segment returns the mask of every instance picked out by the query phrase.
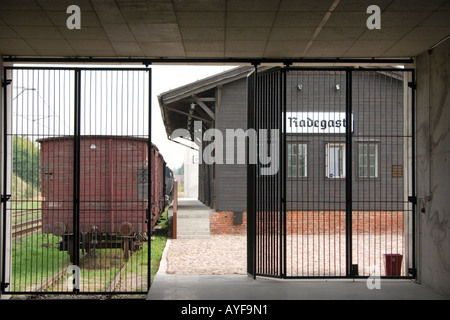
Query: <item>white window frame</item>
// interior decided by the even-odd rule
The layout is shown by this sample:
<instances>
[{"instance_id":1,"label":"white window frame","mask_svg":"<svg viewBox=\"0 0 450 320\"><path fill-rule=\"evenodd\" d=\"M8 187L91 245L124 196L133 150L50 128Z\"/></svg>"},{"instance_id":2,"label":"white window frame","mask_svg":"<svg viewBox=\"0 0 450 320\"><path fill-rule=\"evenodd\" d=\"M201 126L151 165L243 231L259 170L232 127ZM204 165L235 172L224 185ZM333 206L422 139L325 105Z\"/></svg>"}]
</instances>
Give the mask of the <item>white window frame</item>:
<instances>
[{"instance_id":1,"label":"white window frame","mask_svg":"<svg viewBox=\"0 0 450 320\"><path fill-rule=\"evenodd\" d=\"M325 144L325 170L326 178L331 179L341 179L346 177L346 144L342 142L330 142ZM335 158L335 156L331 157L330 154L330 150L335 148L339 148L341 149L338 155L338 166L341 166L338 169L340 175L336 175L332 173L336 169L330 170L330 161Z\"/></svg>"},{"instance_id":2,"label":"white window frame","mask_svg":"<svg viewBox=\"0 0 450 320\"><path fill-rule=\"evenodd\" d=\"M287 177L290 178L307 178L308 174L308 144L305 142L288 142L287 151ZM295 175L292 175L290 170L291 166L291 155L290 151L292 146L296 146L297 151L295 157L296 157L295 170ZM300 148L304 148L304 175L299 175L300 171L300 159L299 155L300 151Z\"/></svg>"},{"instance_id":3,"label":"white window frame","mask_svg":"<svg viewBox=\"0 0 450 320\"><path fill-rule=\"evenodd\" d=\"M358 145L358 178L363 179L375 179L379 178L379 143L375 142L360 142ZM370 154L370 148L372 145L374 148L375 154L373 155ZM361 152L361 147L366 147L366 151L363 155ZM364 167L366 175L361 175L361 168ZM372 166L374 169L374 175L371 174L371 170ZM375 162L371 164L371 156ZM362 157L365 158L366 159L362 159Z\"/></svg>"}]
</instances>

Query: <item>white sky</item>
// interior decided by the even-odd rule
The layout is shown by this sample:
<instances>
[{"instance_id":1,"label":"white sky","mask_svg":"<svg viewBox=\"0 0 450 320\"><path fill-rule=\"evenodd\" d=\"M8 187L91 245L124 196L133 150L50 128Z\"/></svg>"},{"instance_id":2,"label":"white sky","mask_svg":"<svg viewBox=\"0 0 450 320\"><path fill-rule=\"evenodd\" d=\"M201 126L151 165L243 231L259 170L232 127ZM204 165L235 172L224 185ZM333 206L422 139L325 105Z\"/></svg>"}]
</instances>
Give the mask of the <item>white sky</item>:
<instances>
[{"instance_id":1,"label":"white sky","mask_svg":"<svg viewBox=\"0 0 450 320\"><path fill-rule=\"evenodd\" d=\"M157 98L159 94L207 77L230 69L236 66L180 66L176 65L168 66L164 66L152 66L152 141L158 147L169 167L173 169L181 166L184 160L184 155L187 148L168 140L164 126L162 121L160 107Z\"/></svg>"},{"instance_id":2,"label":"white sky","mask_svg":"<svg viewBox=\"0 0 450 320\"><path fill-rule=\"evenodd\" d=\"M163 156L169 167L173 169L178 168L182 165L187 148L181 145L168 140L161 116L161 112L157 97L162 93L196 81L236 67L228 65L226 66L173 65L158 65L151 66L152 72L152 90L151 94L152 110L152 141L158 148ZM49 100L49 96L41 97L47 90L40 89L23 91L17 87L18 93L15 93L17 100L17 105L22 105L27 103L38 108L48 104L55 104ZM27 130L31 130L36 133L41 131L50 130L49 127L44 125L44 121L51 121L45 116L41 116L39 122L40 127L30 125L30 128L20 128L19 132L27 132ZM52 67L98 67L102 68L115 67L137 67L134 65L130 66L86 65L44 65ZM39 86L31 81L31 83L19 84L24 87ZM65 119L68 116L63 116L64 122L72 123L72 115L68 115L71 119ZM25 116L19 123L26 123L27 118ZM30 119L29 123L32 124L35 119ZM70 88L65 95L69 96ZM66 114L72 114L69 109ZM39 114L38 110L32 112ZM67 130L70 130L70 126L67 126ZM43 65L38 64L37 68ZM70 135L70 132L65 133Z\"/></svg>"}]
</instances>

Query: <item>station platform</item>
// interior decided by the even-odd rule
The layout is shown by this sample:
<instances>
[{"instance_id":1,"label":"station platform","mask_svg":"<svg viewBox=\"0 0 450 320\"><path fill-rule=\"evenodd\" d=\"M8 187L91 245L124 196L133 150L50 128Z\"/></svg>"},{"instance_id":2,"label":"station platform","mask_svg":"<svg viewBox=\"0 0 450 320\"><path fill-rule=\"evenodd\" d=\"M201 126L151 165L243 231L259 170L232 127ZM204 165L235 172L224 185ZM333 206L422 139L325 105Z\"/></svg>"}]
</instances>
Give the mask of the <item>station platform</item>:
<instances>
[{"instance_id":1,"label":"station platform","mask_svg":"<svg viewBox=\"0 0 450 320\"><path fill-rule=\"evenodd\" d=\"M441 295L422 285L410 280L380 280L380 289L368 289L366 280L354 280L350 279L340 280L295 280L285 279L281 280L261 277L254 279L245 275L186 275L164 274L156 274L146 300L449 300L450 297Z\"/></svg>"},{"instance_id":2,"label":"station platform","mask_svg":"<svg viewBox=\"0 0 450 320\"><path fill-rule=\"evenodd\" d=\"M196 199L192 198L179 198L176 213L176 224L177 228L176 237L178 239L190 239L206 238L210 236L210 231L209 220L211 209ZM172 205L169 210L169 216L174 216L174 209Z\"/></svg>"}]
</instances>

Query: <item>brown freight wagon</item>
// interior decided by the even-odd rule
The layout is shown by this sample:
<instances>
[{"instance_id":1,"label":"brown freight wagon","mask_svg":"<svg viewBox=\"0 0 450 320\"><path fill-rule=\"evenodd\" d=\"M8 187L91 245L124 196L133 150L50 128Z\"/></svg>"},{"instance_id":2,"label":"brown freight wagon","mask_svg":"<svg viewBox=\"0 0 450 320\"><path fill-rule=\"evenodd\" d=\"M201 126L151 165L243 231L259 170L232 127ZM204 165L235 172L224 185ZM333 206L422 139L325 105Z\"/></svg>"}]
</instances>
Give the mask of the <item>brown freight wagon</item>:
<instances>
[{"instance_id":1,"label":"brown freight wagon","mask_svg":"<svg viewBox=\"0 0 450 320\"><path fill-rule=\"evenodd\" d=\"M95 249L104 248L123 248L125 257L129 257L129 252L141 249L143 242L148 239L147 234L154 226L165 208L165 163L156 146L152 145L151 156L151 214L147 215L148 201L148 139L131 137L103 136L81 136L80 141L80 181L79 216L80 248L87 252L95 253ZM41 179L43 200L42 205L42 223L43 233L49 233L60 237L59 250L67 251L73 259L74 189L74 137L57 137L37 140L41 145Z\"/></svg>"}]
</instances>

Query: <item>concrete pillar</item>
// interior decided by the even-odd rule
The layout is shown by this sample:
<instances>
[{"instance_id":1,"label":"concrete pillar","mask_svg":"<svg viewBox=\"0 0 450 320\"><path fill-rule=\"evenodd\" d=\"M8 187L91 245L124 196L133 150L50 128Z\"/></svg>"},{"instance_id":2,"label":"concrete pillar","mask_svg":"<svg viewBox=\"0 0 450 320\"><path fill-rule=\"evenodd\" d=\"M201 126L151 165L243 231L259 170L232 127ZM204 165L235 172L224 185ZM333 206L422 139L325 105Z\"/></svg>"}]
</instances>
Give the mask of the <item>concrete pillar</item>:
<instances>
[{"instance_id":1,"label":"concrete pillar","mask_svg":"<svg viewBox=\"0 0 450 320\"><path fill-rule=\"evenodd\" d=\"M450 40L447 40L432 50L417 57L416 65L417 71L417 102L416 115L417 119L416 130L417 187L418 205L416 216L418 236L417 242L418 272L418 278L421 283L428 286L441 293L450 295L450 199L449 195L450 183L450 94L448 89L450 85Z\"/></svg>"}]
</instances>

